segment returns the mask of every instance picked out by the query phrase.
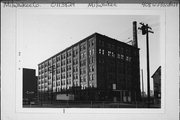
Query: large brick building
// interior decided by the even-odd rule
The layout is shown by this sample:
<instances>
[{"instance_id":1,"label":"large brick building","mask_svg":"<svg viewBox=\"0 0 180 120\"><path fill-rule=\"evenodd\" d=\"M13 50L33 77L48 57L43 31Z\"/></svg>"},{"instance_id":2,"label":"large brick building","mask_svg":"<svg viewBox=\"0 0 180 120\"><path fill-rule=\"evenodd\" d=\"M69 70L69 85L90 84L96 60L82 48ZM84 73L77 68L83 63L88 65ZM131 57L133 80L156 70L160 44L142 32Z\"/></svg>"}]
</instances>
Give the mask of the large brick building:
<instances>
[{"instance_id":1,"label":"large brick building","mask_svg":"<svg viewBox=\"0 0 180 120\"><path fill-rule=\"evenodd\" d=\"M113 100L125 102L130 102L135 101L140 99L140 84L139 61L139 49L135 46L129 45L127 44L98 33L94 33L86 38L71 46L53 56L46 60L38 64L38 91L40 100L56 100L58 95L69 94L74 95L74 99L81 100Z\"/></svg>"}]
</instances>

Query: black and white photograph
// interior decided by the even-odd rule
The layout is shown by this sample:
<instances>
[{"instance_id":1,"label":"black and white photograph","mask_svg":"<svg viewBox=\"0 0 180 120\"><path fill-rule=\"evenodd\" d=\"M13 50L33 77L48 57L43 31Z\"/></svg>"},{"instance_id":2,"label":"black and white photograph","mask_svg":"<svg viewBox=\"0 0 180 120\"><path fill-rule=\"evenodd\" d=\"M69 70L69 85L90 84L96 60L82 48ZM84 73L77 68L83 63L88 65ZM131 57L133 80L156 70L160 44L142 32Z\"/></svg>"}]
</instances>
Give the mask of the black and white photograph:
<instances>
[{"instance_id":1,"label":"black and white photograph","mask_svg":"<svg viewBox=\"0 0 180 120\"><path fill-rule=\"evenodd\" d=\"M161 79L160 28L160 16L156 15L74 15L43 15L21 14L19 21L20 40L22 38L22 45L20 53L22 58L21 62L23 83L23 107L28 108L40 107L45 108L49 107L56 108L161 108Z\"/></svg>"},{"instance_id":2,"label":"black and white photograph","mask_svg":"<svg viewBox=\"0 0 180 120\"><path fill-rule=\"evenodd\" d=\"M167 120L176 120L179 116L179 45L179 28L178 30L179 22L177 8L179 7L177 2L163 3L156 3L144 2L136 4L121 4L110 1L103 3L99 1L86 3L64 2L59 2L55 0L45 4L37 2L6 2L2 3L2 12L1 63L1 82L0 86L1 98L1 116L2 120L37 120L41 119L46 120L50 119L55 120L63 119L70 120L83 119L92 120L107 120L111 119L118 120L150 120L154 119Z\"/></svg>"}]
</instances>

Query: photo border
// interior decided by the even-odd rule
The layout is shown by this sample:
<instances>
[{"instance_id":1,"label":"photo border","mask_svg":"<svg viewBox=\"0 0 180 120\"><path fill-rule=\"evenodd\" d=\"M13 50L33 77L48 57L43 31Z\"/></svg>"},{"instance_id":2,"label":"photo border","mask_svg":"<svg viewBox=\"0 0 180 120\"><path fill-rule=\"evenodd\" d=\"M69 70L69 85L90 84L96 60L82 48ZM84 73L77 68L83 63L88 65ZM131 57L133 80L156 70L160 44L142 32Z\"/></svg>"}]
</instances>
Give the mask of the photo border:
<instances>
[{"instance_id":1,"label":"photo border","mask_svg":"<svg viewBox=\"0 0 180 120\"><path fill-rule=\"evenodd\" d=\"M164 47L165 49L165 43L163 35L165 35L165 32L163 26L165 26L165 21L164 16L165 18L165 13L161 10L129 10L131 9L125 10L118 9L114 10L104 10L80 9L68 9L70 10L62 9L50 9L46 8L39 12L39 9L25 9L21 8L17 10L17 48L16 46L17 52L21 52L21 38L18 37L21 33L18 32L18 25L18 21L21 14L23 11L25 15L26 14L30 13L31 14L46 15L50 14L51 15L133 15L159 15L160 17L160 29L161 27L160 34L160 40L161 54L162 78L162 97L161 99L162 103L161 108L22 108L22 69L23 68L20 64L22 63L18 62L17 63L17 67L19 67L20 65L21 70L17 70L16 95L16 99L17 103L16 105L17 111L24 112L35 112L52 113L56 112L60 113L164 113L164 82L163 80L165 79L164 75L165 61L164 63L165 57L165 53ZM17 57L18 61L22 61L20 56ZM21 93L21 94L17 94L20 93Z\"/></svg>"},{"instance_id":2,"label":"photo border","mask_svg":"<svg viewBox=\"0 0 180 120\"><path fill-rule=\"evenodd\" d=\"M2 9L2 16L5 16L2 23L7 23L4 25L2 25L3 32L1 39L2 39L1 44L1 71L2 74L1 79L1 92L2 118L7 119L13 119L21 120L33 118L38 120L39 118L44 119L48 119L50 115L52 119L58 119L62 118L77 119L81 118L92 119L90 118L97 119L104 117L106 119L110 118L113 119L126 119L131 120L132 118L140 120L149 119L149 120L154 119L160 119L167 120L175 118L178 118L179 114L179 106L175 107L174 106L178 104L179 105L179 101L175 102L174 98L177 98L179 94L179 80L179 70L177 66L179 63L179 48L177 44L178 43L179 36L177 36L179 29L175 27L175 32L170 35L167 35L168 29L172 30L175 25L179 25L179 20L173 20L171 18L167 18L173 11L176 14L171 16L176 17L174 16L178 14L179 15L178 9L164 8L166 9L160 8L155 9L163 12L165 20L165 27L161 23L161 27L166 28L162 30L165 31L165 35L163 35L161 39L164 38L165 42L165 47L160 49L165 52L165 60L162 62L165 62L164 67L162 65L162 72L164 72L164 78L169 81L171 77L175 78L171 84L165 84L167 81L164 82L164 96L162 90L162 97L164 98L164 102L162 104L163 108L163 112L157 113L148 113L142 115L143 111L137 114L131 113L114 114L110 113L106 113L102 115L101 113L87 113L83 114L79 113L66 112L68 116L64 116L64 113L60 111L52 111L51 109L47 109L53 112L50 113L42 108L42 112L37 111L33 108L30 109L34 111L29 111L28 109L21 111L23 110L15 105L19 105L17 97L17 87L13 77L17 78L16 71L17 73L17 61L16 57L18 56L17 48L15 47L16 43L15 39L17 34L16 35L17 29L16 25L18 21L14 22L14 17L16 17L17 11L18 8L14 8L6 10ZM176 95L171 95L173 98L167 100L167 95L171 94L167 91L173 92L169 89L178 90L178 91L174 93ZM172 59L167 57L171 56L175 59L172 64L174 70L169 64ZM145 8L140 7L140 8L133 7L133 9L146 10L150 10ZM173 41L178 42L170 44L170 37L172 37ZM7 17L11 17L13 19L6 22ZM169 24L170 21L173 21L171 28ZM8 87L14 90L7 91L8 89ZM12 76L8 76L9 73L12 73ZM11 13L7 15L4 12ZM169 54L175 53L174 56ZM12 65L12 69L8 68ZM8 22L13 22L11 23L7 25ZM6 32L10 32L11 37L10 35ZM14 53L11 57L8 56ZM4 28L8 26L11 28ZM8 82L9 86L6 86ZM13 99L7 99L11 97ZM7 61L9 63L6 63L6 59ZM173 47L175 48L168 48ZM168 73L173 72L175 73ZM68 109L70 108L65 108Z\"/></svg>"}]
</instances>

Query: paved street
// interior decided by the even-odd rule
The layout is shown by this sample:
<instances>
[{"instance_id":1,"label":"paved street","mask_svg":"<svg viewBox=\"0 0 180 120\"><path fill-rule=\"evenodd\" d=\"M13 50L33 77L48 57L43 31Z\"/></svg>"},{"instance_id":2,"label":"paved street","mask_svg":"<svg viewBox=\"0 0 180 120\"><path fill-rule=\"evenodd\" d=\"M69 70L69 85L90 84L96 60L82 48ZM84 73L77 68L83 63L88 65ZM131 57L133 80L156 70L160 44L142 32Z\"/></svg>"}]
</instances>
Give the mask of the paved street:
<instances>
[{"instance_id":1,"label":"paved street","mask_svg":"<svg viewBox=\"0 0 180 120\"><path fill-rule=\"evenodd\" d=\"M148 108L147 105L147 104L140 103L136 104L125 103L111 102L93 102L89 101L85 102L75 101L77 102L72 101L74 102L62 101L64 102L60 102L56 103L58 102L52 104L50 103L45 103L33 105L23 105L24 108ZM152 104L151 103L150 108L160 108L159 105L156 105Z\"/></svg>"}]
</instances>

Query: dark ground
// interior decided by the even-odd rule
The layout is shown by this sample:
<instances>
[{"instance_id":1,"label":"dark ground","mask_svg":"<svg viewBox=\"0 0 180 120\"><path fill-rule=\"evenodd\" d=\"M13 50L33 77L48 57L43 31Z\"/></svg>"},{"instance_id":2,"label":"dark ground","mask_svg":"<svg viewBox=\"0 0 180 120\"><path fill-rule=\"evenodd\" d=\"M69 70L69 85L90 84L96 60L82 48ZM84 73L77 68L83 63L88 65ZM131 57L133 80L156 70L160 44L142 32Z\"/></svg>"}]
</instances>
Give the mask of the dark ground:
<instances>
[{"instance_id":1,"label":"dark ground","mask_svg":"<svg viewBox=\"0 0 180 120\"><path fill-rule=\"evenodd\" d=\"M57 102L52 102L54 103L49 102L30 105L23 105L24 108L148 108L148 105L144 103L133 103L135 104L129 103L123 103L115 102L95 101L91 102L93 101L85 101L87 102L81 101L59 101ZM150 104L150 108L160 108L160 105L158 104Z\"/></svg>"}]
</instances>

